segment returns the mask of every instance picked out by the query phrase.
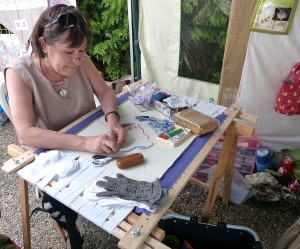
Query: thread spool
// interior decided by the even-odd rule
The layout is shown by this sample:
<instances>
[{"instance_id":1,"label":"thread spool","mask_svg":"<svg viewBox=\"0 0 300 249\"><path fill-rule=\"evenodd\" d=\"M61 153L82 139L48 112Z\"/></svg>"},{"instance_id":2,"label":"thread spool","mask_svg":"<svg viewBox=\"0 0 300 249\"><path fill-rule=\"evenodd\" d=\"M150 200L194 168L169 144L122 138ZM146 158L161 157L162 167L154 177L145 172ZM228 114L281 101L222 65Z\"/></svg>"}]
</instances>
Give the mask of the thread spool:
<instances>
[{"instance_id":1,"label":"thread spool","mask_svg":"<svg viewBox=\"0 0 300 249\"><path fill-rule=\"evenodd\" d=\"M272 165L275 161L275 156L273 151L266 148L259 148L256 152L256 168L258 172L262 172L266 170L264 169L271 169L272 167Z\"/></svg>"}]
</instances>

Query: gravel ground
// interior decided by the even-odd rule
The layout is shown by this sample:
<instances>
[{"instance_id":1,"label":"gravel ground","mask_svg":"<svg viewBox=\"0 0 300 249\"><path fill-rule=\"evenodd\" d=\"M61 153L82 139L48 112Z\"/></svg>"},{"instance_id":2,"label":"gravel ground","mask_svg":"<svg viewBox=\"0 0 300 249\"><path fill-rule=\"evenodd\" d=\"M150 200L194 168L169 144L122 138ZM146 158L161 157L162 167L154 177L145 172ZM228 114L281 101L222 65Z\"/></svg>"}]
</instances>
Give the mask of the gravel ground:
<instances>
[{"instance_id":1,"label":"gravel ground","mask_svg":"<svg viewBox=\"0 0 300 249\"><path fill-rule=\"evenodd\" d=\"M258 235L263 244L263 249L272 249L277 241L284 231L296 221L298 217L296 202L283 201L274 203L265 203L252 199L248 200L244 205L237 205L230 203L227 205L222 204L221 199L217 198L209 224L215 224L219 221L223 221L228 224L246 226L254 230ZM0 170L0 207L2 214L0 221L0 233L4 233L11 237L17 244L22 245L22 237L21 220L19 200L18 179L15 175L8 175ZM63 247L57 236L53 223L47 213L38 212L31 218L32 249L59 249ZM202 210L206 200L207 192L189 182L170 209L182 215L198 217L200 219ZM86 231L84 249L110 249L117 248L118 240L89 221L84 219L83 225ZM9 121L4 127L0 128L0 165L9 159L6 150L7 145L13 143L17 144L16 134L11 123ZM39 201L35 196L35 190L31 185L29 189L30 206L30 210L41 206Z\"/></svg>"}]
</instances>

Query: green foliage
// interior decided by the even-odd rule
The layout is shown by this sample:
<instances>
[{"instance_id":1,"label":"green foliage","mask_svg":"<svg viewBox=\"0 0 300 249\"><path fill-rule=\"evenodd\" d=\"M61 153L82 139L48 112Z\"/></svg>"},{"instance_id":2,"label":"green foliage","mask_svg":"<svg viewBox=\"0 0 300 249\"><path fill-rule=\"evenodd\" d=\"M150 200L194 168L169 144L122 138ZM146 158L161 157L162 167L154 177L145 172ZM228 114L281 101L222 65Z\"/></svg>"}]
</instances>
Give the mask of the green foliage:
<instances>
[{"instance_id":1,"label":"green foliage","mask_svg":"<svg viewBox=\"0 0 300 249\"><path fill-rule=\"evenodd\" d=\"M88 52L99 71L103 72L107 80L115 80L126 75L130 74L130 54L129 31L127 1L121 0L79 0L77 3L78 8L86 14L93 30L94 40L92 46Z\"/></svg>"},{"instance_id":2,"label":"green foliage","mask_svg":"<svg viewBox=\"0 0 300 249\"><path fill-rule=\"evenodd\" d=\"M208 82L219 84L223 57L226 39L229 16L223 12L220 6L221 0L181 0L181 29L180 52L180 64L178 72L179 76L202 80ZM229 4L231 1L227 1Z\"/></svg>"},{"instance_id":3,"label":"green foliage","mask_svg":"<svg viewBox=\"0 0 300 249\"><path fill-rule=\"evenodd\" d=\"M224 49L226 37L228 21L228 16L223 13L220 9L215 1L206 1L203 6L193 19L193 23L194 23L196 28L192 34L198 40L202 38L212 43L216 43L220 49Z\"/></svg>"}]
</instances>

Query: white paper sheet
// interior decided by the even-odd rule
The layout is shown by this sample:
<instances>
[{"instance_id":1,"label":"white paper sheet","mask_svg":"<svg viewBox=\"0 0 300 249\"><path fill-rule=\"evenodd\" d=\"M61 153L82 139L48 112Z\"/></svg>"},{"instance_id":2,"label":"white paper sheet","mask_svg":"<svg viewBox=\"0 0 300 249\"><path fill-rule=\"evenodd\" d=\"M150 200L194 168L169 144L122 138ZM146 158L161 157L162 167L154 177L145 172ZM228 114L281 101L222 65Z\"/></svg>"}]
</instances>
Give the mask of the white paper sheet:
<instances>
[{"instance_id":1,"label":"white paper sheet","mask_svg":"<svg viewBox=\"0 0 300 249\"><path fill-rule=\"evenodd\" d=\"M181 144L179 146L173 147L167 145L156 141L157 135L153 129L149 126L147 121L139 121L134 117L137 115L148 115L163 119L167 117L158 112L160 111L154 110L147 112L141 112L135 107L131 101L126 101L124 104L120 105L119 110L122 124L133 124L131 131L130 129L124 144L121 148L120 157L130 153L141 152L144 156L145 160L143 164L127 169L119 169L116 164L116 160L113 160L103 166L107 170L114 173L121 173L132 179L138 180L153 181L157 178L160 178L195 137L193 135ZM106 130L106 124L103 116L77 134L87 136L100 134L104 134ZM79 152L80 155L88 160L92 160L93 154L85 152ZM141 145L146 148L142 150Z\"/></svg>"}]
</instances>

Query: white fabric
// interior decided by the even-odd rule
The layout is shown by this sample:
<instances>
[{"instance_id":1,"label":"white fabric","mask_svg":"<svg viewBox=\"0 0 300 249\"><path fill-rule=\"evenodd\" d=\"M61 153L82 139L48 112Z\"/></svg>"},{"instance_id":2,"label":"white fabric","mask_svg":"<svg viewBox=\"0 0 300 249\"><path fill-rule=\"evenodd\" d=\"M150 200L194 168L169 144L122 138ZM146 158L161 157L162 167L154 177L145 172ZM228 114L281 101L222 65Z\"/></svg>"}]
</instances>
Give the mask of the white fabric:
<instances>
[{"instance_id":1,"label":"white fabric","mask_svg":"<svg viewBox=\"0 0 300 249\"><path fill-rule=\"evenodd\" d=\"M142 79L151 82L156 82L161 89L167 89L172 92L197 98L207 100L210 98L217 100L219 86L215 84L205 82L181 77L177 76L179 59L180 33L181 0L155 0L151 1L147 0L141 0L139 3L139 43L141 51L141 69Z\"/></svg>"},{"instance_id":2,"label":"white fabric","mask_svg":"<svg viewBox=\"0 0 300 249\"><path fill-rule=\"evenodd\" d=\"M79 169L79 161L75 158L79 157L75 154L71 153L66 153L56 150L51 150L46 152L40 153L41 154L35 156L35 162L34 166L29 169L25 174L26 175L33 174L47 169L52 177L57 176L62 178L67 176L73 173L77 170Z\"/></svg>"},{"instance_id":3,"label":"white fabric","mask_svg":"<svg viewBox=\"0 0 300 249\"><path fill-rule=\"evenodd\" d=\"M21 9L7 10L3 10L0 6L0 23L8 29L8 30L16 35L20 41L21 47L24 52L27 51L28 41L30 37L34 25L38 19L43 10L47 9L47 0L43 6L44 7L39 7L31 9ZM30 6L32 5L28 4L26 5Z\"/></svg>"},{"instance_id":4,"label":"white fabric","mask_svg":"<svg viewBox=\"0 0 300 249\"><path fill-rule=\"evenodd\" d=\"M76 0L57 1L39 0L32 0L28 1L1 1L0 8L0 23L4 26L11 32L17 36L20 42L23 52L26 52L28 48L28 41L30 37L33 27L38 19L40 15L49 5L51 6L59 3L63 3L68 5L72 5L76 6Z\"/></svg>"},{"instance_id":5,"label":"white fabric","mask_svg":"<svg viewBox=\"0 0 300 249\"><path fill-rule=\"evenodd\" d=\"M100 198L99 198L98 202L97 202L99 206L102 206L107 208L112 207L119 205L130 207L137 207L148 210L148 211L153 212L157 209L149 209L151 208L147 205L143 203L131 200L127 200L116 197L102 197Z\"/></svg>"},{"instance_id":6,"label":"white fabric","mask_svg":"<svg viewBox=\"0 0 300 249\"><path fill-rule=\"evenodd\" d=\"M4 80L3 71L7 64L13 60L14 59L20 56L22 53L19 41L17 36L13 34L0 34L0 50L1 58L0 62L1 82L3 78L3 82Z\"/></svg>"},{"instance_id":7,"label":"white fabric","mask_svg":"<svg viewBox=\"0 0 300 249\"><path fill-rule=\"evenodd\" d=\"M105 191L105 189L96 185L96 182L99 180L97 180L93 182L84 190L83 195L83 197L89 200L96 201L100 200L98 199L100 198L96 195L97 193Z\"/></svg>"},{"instance_id":8,"label":"white fabric","mask_svg":"<svg viewBox=\"0 0 300 249\"><path fill-rule=\"evenodd\" d=\"M171 108L176 108L187 107L188 105L186 101L178 95L173 95L163 100L167 105L168 106Z\"/></svg>"},{"instance_id":9,"label":"white fabric","mask_svg":"<svg viewBox=\"0 0 300 249\"><path fill-rule=\"evenodd\" d=\"M79 169L79 162L78 158L65 158L59 163L62 163L62 165L61 167L57 169L56 174L58 177L63 178L68 176L72 174Z\"/></svg>"},{"instance_id":10,"label":"white fabric","mask_svg":"<svg viewBox=\"0 0 300 249\"><path fill-rule=\"evenodd\" d=\"M255 32L251 32L249 39L245 61L241 79L240 87L236 102L242 106L244 111L258 116L258 120L256 123L254 135L260 138L262 145L266 146L276 151L286 148L294 149L300 147L300 116L288 116L276 113L274 109L277 93L284 79L290 71L293 65L300 61L300 30L299 26L300 20L300 6L298 5L289 35L275 35Z\"/></svg>"},{"instance_id":11,"label":"white fabric","mask_svg":"<svg viewBox=\"0 0 300 249\"><path fill-rule=\"evenodd\" d=\"M95 181L91 184L84 190L83 197L89 200L93 201L97 201L97 205L107 208L114 207L120 205L131 207L136 207L143 208L152 212L156 210L150 210L149 206L143 203L138 202L131 200L126 200L116 197L99 197L95 194L106 191L105 190L105 189L96 185L96 182L99 180Z\"/></svg>"},{"instance_id":12,"label":"white fabric","mask_svg":"<svg viewBox=\"0 0 300 249\"><path fill-rule=\"evenodd\" d=\"M193 109L200 112L205 114L211 117L215 118L219 115L223 113L226 109L226 107L222 106L216 104L201 100Z\"/></svg>"},{"instance_id":13,"label":"white fabric","mask_svg":"<svg viewBox=\"0 0 300 249\"><path fill-rule=\"evenodd\" d=\"M36 166L27 172L31 174L35 172L39 172L40 173L44 170L48 171L43 178L38 184L39 187L44 187L55 178L64 178L69 176L78 171L80 167L79 158L78 156L74 154L61 152L56 150L46 152L42 153L36 157Z\"/></svg>"},{"instance_id":14,"label":"white fabric","mask_svg":"<svg viewBox=\"0 0 300 249\"><path fill-rule=\"evenodd\" d=\"M0 10L3 11L13 10L28 9L43 7L47 6L48 5L48 1L46 0L32 0L28 1L1 1L1 5Z\"/></svg>"},{"instance_id":15,"label":"white fabric","mask_svg":"<svg viewBox=\"0 0 300 249\"><path fill-rule=\"evenodd\" d=\"M49 151L43 152L38 155L35 155L35 160L38 166L42 167L42 166L46 164L50 164L56 162L61 156L62 152L61 152L57 150L51 150Z\"/></svg>"}]
</instances>

